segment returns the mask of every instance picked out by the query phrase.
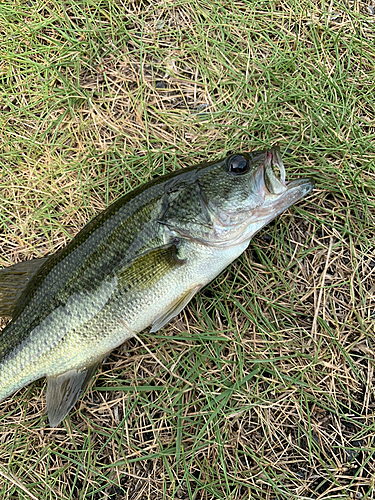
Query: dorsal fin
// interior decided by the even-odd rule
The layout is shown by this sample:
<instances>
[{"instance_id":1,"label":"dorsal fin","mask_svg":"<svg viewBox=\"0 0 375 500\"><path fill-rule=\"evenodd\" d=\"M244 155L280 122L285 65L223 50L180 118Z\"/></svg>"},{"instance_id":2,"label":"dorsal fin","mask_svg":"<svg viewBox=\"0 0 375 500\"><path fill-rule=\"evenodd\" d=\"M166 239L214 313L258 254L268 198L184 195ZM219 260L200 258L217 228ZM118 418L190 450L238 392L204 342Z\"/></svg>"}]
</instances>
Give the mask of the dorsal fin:
<instances>
[{"instance_id":1,"label":"dorsal fin","mask_svg":"<svg viewBox=\"0 0 375 500\"><path fill-rule=\"evenodd\" d=\"M31 279L46 261L49 258L34 259L18 263L9 267L0 270L0 316L5 317L12 317L18 301L22 293Z\"/></svg>"}]
</instances>

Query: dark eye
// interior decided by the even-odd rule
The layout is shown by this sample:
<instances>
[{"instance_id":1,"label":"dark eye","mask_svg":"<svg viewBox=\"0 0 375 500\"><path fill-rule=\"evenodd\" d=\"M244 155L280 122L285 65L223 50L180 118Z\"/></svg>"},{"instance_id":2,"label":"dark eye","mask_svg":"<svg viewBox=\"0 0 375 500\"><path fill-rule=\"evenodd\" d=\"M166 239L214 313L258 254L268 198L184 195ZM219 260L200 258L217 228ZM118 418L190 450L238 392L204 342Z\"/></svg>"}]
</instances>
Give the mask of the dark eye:
<instances>
[{"instance_id":1,"label":"dark eye","mask_svg":"<svg viewBox=\"0 0 375 500\"><path fill-rule=\"evenodd\" d=\"M248 172L250 167L248 161L244 156L240 155L233 155L227 159L227 163L228 171L235 174L244 174Z\"/></svg>"}]
</instances>

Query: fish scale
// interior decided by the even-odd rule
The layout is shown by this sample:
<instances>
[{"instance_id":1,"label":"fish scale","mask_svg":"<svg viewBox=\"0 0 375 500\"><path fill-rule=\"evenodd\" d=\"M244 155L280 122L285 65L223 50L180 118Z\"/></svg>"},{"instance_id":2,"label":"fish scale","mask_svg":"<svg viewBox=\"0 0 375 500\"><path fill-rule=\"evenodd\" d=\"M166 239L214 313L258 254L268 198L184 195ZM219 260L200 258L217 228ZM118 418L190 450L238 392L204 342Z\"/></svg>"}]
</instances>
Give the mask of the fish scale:
<instances>
[{"instance_id":1,"label":"fish scale","mask_svg":"<svg viewBox=\"0 0 375 500\"><path fill-rule=\"evenodd\" d=\"M152 332L161 328L186 305L196 292L215 277L244 251L253 235L272 219L309 192L314 184L306 178L285 184L285 174L278 149L270 151L232 155L220 161L201 164L155 179L122 197L95 218L65 247L47 259L31 261L29 270L25 263L0 271L0 315L3 303L5 313L12 313L13 319L0 334L0 400L40 377L47 376L47 410L51 427L58 425L78 399L96 369L110 351L135 334L150 326ZM18 276L13 287L9 285L13 276ZM273 172L279 168L280 178ZM19 298L21 286L26 287Z\"/></svg>"}]
</instances>

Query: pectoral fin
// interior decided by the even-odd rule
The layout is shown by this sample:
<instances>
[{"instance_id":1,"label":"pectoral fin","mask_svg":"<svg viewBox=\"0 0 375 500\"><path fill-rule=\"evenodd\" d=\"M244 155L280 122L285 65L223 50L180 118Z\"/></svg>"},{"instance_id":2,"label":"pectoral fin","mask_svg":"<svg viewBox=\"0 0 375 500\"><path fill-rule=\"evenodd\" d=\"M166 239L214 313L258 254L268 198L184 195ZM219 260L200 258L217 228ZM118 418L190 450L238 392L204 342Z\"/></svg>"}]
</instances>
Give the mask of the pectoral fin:
<instances>
[{"instance_id":1,"label":"pectoral fin","mask_svg":"<svg viewBox=\"0 0 375 500\"><path fill-rule=\"evenodd\" d=\"M171 242L171 244L156 248L150 251L136 259L129 265L125 266L117 271L117 276L121 284L125 288L138 288L136 289L148 288L159 280L174 268L184 265L185 261L178 256L178 240Z\"/></svg>"},{"instance_id":2,"label":"pectoral fin","mask_svg":"<svg viewBox=\"0 0 375 500\"><path fill-rule=\"evenodd\" d=\"M39 259L34 259L22 262L0 270L0 316L8 317L12 317L18 301L27 284L45 262L49 258L41 258Z\"/></svg>"},{"instance_id":3,"label":"pectoral fin","mask_svg":"<svg viewBox=\"0 0 375 500\"><path fill-rule=\"evenodd\" d=\"M179 314L192 298L200 289L202 285L197 285L197 286L187 291L183 296L176 300L171 304L169 308L164 311L158 316L154 319L150 332L155 332L160 329L164 326L174 317Z\"/></svg>"},{"instance_id":4,"label":"pectoral fin","mask_svg":"<svg viewBox=\"0 0 375 500\"><path fill-rule=\"evenodd\" d=\"M65 417L84 391L96 370L97 366L101 363L102 359L88 366L69 370L56 376L51 376L47 377L47 388L46 397L48 418L51 427L56 427Z\"/></svg>"}]
</instances>

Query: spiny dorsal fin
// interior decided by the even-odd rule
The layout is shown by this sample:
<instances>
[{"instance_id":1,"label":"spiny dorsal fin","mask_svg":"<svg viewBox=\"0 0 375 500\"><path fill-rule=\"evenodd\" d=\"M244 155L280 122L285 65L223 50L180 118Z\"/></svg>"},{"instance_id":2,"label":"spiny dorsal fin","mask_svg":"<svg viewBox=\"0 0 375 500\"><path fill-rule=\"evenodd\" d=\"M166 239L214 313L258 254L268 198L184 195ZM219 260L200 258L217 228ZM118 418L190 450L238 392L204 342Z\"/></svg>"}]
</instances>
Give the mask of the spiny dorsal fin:
<instances>
[{"instance_id":1,"label":"spiny dorsal fin","mask_svg":"<svg viewBox=\"0 0 375 500\"><path fill-rule=\"evenodd\" d=\"M69 370L56 376L51 376L47 377L47 388L46 397L48 418L51 427L56 427L66 416L84 391L103 358L100 359L91 364L84 367Z\"/></svg>"},{"instance_id":2,"label":"spiny dorsal fin","mask_svg":"<svg viewBox=\"0 0 375 500\"><path fill-rule=\"evenodd\" d=\"M18 263L9 267L0 270L0 316L5 317L12 317L18 301L22 293L31 279L45 262L46 262L47 258L42 258L38 259L34 259Z\"/></svg>"}]
</instances>

